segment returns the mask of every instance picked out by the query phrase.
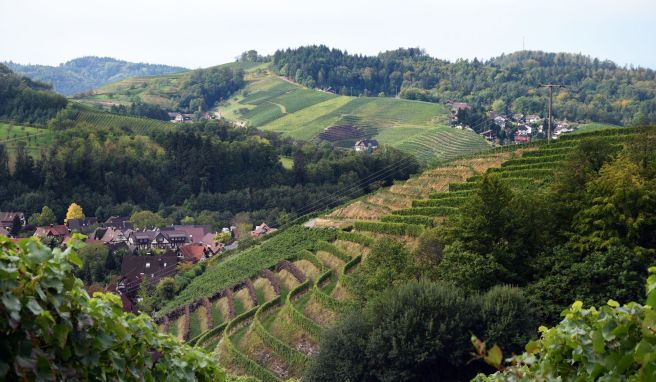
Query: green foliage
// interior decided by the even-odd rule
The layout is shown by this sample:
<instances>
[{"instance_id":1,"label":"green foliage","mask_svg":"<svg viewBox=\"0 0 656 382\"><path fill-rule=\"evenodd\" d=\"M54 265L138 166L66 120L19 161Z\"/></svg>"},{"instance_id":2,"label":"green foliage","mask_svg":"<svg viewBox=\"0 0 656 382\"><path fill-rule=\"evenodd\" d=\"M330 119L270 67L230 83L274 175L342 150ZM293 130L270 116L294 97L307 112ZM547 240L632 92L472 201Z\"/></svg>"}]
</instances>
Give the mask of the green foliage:
<instances>
[{"instance_id":1,"label":"green foliage","mask_svg":"<svg viewBox=\"0 0 656 382\"><path fill-rule=\"evenodd\" d=\"M309 359L306 355L291 347L286 343L280 340L267 330L261 322L261 318L265 311L272 309L275 305L280 305L281 299L279 295L277 297L261 305L256 311L253 322L253 326L255 331L265 344L271 348L283 358L289 364L304 368L308 363Z\"/></svg>"},{"instance_id":2,"label":"green foliage","mask_svg":"<svg viewBox=\"0 0 656 382\"><path fill-rule=\"evenodd\" d=\"M415 224L384 222L362 221L357 221L353 224L356 230L366 231L378 233L384 233L398 235L419 236L423 231L423 226Z\"/></svg>"},{"instance_id":3,"label":"green foliage","mask_svg":"<svg viewBox=\"0 0 656 382\"><path fill-rule=\"evenodd\" d=\"M349 241L357 243L366 246L370 246L374 243L374 239L368 236L359 233L342 231L337 231L337 239Z\"/></svg>"},{"instance_id":4,"label":"green foliage","mask_svg":"<svg viewBox=\"0 0 656 382\"><path fill-rule=\"evenodd\" d=\"M43 206L43 207L40 214L39 214L37 219L36 224L40 226L45 226L53 224L56 224L56 218L52 210L47 206Z\"/></svg>"},{"instance_id":5,"label":"green foliage","mask_svg":"<svg viewBox=\"0 0 656 382\"><path fill-rule=\"evenodd\" d=\"M325 333L320 352L304 378L309 381L356 380L375 380L462 381L467 380L481 370L480 365L470 364L470 348L469 339L471 331L482 330L491 334L495 340L506 340L509 347L516 348L527 341L534 324L528 304L519 291L508 287L496 289L485 295L476 294L469 296L457 288L438 284L410 282L398 288L392 289L370 302L363 311L358 311L346 316Z\"/></svg>"},{"instance_id":6,"label":"green foliage","mask_svg":"<svg viewBox=\"0 0 656 382\"><path fill-rule=\"evenodd\" d=\"M401 242L387 238L378 241L371 247L371 251L366 260L353 274L354 280L350 286L352 290L360 300L365 300L374 296L395 285L401 285L414 277L412 256Z\"/></svg>"},{"instance_id":7,"label":"green foliage","mask_svg":"<svg viewBox=\"0 0 656 382\"><path fill-rule=\"evenodd\" d=\"M605 306L584 309L582 301L577 301L562 313L564 319L553 328L540 327L541 339L528 343L525 353L512 358L512 363L505 367L501 362L493 365L502 370L489 376L479 375L475 381L514 381L581 380L615 380L650 381L656 379L656 335L653 330L656 314L651 306L656 302L656 268L650 268L650 276L647 283L647 306L632 301L621 306L617 301L610 299Z\"/></svg>"},{"instance_id":8,"label":"green foliage","mask_svg":"<svg viewBox=\"0 0 656 382\"><path fill-rule=\"evenodd\" d=\"M167 301L172 299L177 291L176 283L174 278L170 277L166 277L161 279L158 283L156 289L156 293L158 297L162 300Z\"/></svg>"},{"instance_id":9,"label":"green foliage","mask_svg":"<svg viewBox=\"0 0 656 382\"><path fill-rule=\"evenodd\" d=\"M417 225L421 225L429 227L433 226L434 222L434 218L429 216L415 215L388 215L381 217L380 221L388 223L400 223Z\"/></svg>"},{"instance_id":10,"label":"green foliage","mask_svg":"<svg viewBox=\"0 0 656 382\"><path fill-rule=\"evenodd\" d=\"M157 228L161 228L166 225L166 221L158 214L151 211L140 211L134 213L130 218L130 220L133 224L135 228L140 229L148 228L149 229Z\"/></svg>"},{"instance_id":11,"label":"green foliage","mask_svg":"<svg viewBox=\"0 0 656 382\"><path fill-rule=\"evenodd\" d=\"M88 285L94 282L105 282L108 276L112 274L116 274L120 268L120 264L116 264L115 260L108 257L115 255L110 254L109 248L102 243L87 245L79 250L79 254L83 262L83 266L76 272L78 277L84 281Z\"/></svg>"},{"instance_id":12,"label":"green foliage","mask_svg":"<svg viewBox=\"0 0 656 382\"><path fill-rule=\"evenodd\" d=\"M2 295L0 330L3 334L0 340L3 355L0 364L0 378L8 380L90 379L159 380L182 380L221 381L224 377L212 359L201 351L181 344L167 335L158 333L157 327L148 317L123 314L119 298L115 295L98 293L91 299L84 290L81 281L75 278L72 271L83 263L75 253L81 244L73 240L65 251L58 249L50 250L34 240L23 241L17 245L0 237L0 262L2 282L0 288Z\"/></svg>"}]
</instances>

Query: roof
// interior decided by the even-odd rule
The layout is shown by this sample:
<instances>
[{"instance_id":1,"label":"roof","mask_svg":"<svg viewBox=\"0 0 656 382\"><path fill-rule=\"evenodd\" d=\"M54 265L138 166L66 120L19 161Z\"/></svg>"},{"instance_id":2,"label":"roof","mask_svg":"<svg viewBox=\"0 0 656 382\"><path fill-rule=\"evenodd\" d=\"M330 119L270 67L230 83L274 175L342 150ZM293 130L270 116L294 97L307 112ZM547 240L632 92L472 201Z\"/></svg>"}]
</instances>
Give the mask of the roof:
<instances>
[{"instance_id":1,"label":"roof","mask_svg":"<svg viewBox=\"0 0 656 382\"><path fill-rule=\"evenodd\" d=\"M159 281L162 277L172 276L176 274L177 257L174 253L169 255L143 256L128 255L123 257L121 267L121 275L126 284L126 293L136 292L135 285L139 284L143 278L148 277L155 283Z\"/></svg>"},{"instance_id":2,"label":"roof","mask_svg":"<svg viewBox=\"0 0 656 382\"><path fill-rule=\"evenodd\" d=\"M168 227L162 228L161 231L167 233L171 231L182 232L188 237L190 242L200 243L206 235L211 233L212 229L211 225L173 225Z\"/></svg>"},{"instance_id":3,"label":"roof","mask_svg":"<svg viewBox=\"0 0 656 382\"><path fill-rule=\"evenodd\" d=\"M358 140L355 145L358 146L362 145L367 146L378 146L378 141L374 139L361 139L363 140Z\"/></svg>"},{"instance_id":4,"label":"roof","mask_svg":"<svg viewBox=\"0 0 656 382\"><path fill-rule=\"evenodd\" d=\"M66 221L66 225L72 230L78 229L96 224L97 224L97 219L94 217L87 217L83 219L70 219Z\"/></svg>"},{"instance_id":5,"label":"roof","mask_svg":"<svg viewBox=\"0 0 656 382\"><path fill-rule=\"evenodd\" d=\"M204 258L206 247L205 245L198 243L191 243L183 245L179 248L180 252L186 260L196 263Z\"/></svg>"},{"instance_id":6,"label":"roof","mask_svg":"<svg viewBox=\"0 0 656 382\"><path fill-rule=\"evenodd\" d=\"M0 212L0 221L7 222L12 222L16 215L18 215L21 220L24 220L24 213L22 212Z\"/></svg>"},{"instance_id":7,"label":"roof","mask_svg":"<svg viewBox=\"0 0 656 382\"><path fill-rule=\"evenodd\" d=\"M34 236L44 237L51 236L63 236L68 235L69 231L65 225L53 225L47 226L37 227Z\"/></svg>"},{"instance_id":8,"label":"roof","mask_svg":"<svg viewBox=\"0 0 656 382\"><path fill-rule=\"evenodd\" d=\"M103 235L98 239L106 243L115 242L125 240L125 236L123 232L120 230L113 227L110 227L105 229Z\"/></svg>"},{"instance_id":9,"label":"roof","mask_svg":"<svg viewBox=\"0 0 656 382\"><path fill-rule=\"evenodd\" d=\"M112 227L116 228L125 229L132 228L133 226L131 222L129 221L130 217L120 216L110 216L103 224L103 226L108 227Z\"/></svg>"}]
</instances>

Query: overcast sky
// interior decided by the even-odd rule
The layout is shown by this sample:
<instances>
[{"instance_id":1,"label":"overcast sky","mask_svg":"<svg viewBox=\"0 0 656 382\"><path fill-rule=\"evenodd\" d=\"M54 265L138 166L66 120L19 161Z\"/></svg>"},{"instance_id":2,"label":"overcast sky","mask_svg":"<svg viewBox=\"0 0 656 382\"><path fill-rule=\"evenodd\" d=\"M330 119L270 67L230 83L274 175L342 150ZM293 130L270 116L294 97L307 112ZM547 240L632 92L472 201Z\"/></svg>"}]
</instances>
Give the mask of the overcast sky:
<instances>
[{"instance_id":1,"label":"overcast sky","mask_svg":"<svg viewBox=\"0 0 656 382\"><path fill-rule=\"evenodd\" d=\"M656 0L395 0L329 0L318 2L310 0L187 0L183 1L163 0L1 0L0 6L0 61L55 65L73 58L87 55L108 56L131 61L177 65L192 68L205 67L231 61L243 50L255 49L262 53L272 53L277 49L312 44L322 44L356 53L371 54L400 47L423 47L431 56L452 60L459 58L488 58L522 49L523 38L526 49L581 53L623 64L656 68Z\"/></svg>"}]
</instances>

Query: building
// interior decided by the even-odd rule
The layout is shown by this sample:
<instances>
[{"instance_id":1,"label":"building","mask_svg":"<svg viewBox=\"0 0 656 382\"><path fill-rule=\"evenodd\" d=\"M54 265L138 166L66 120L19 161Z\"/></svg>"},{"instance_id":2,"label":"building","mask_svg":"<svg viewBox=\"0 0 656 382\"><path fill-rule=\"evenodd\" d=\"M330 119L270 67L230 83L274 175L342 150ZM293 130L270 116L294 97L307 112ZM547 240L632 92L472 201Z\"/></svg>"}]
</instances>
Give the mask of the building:
<instances>
[{"instance_id":1,"label":"building","mask_svg":"<svg viewBox=\"0 0 656 382\"><path fill-rule=\"evenodd\" d=\"M69 234L69 229L64 225L51 225L49 226L37 227L33 235L42 239L46 238L51 239L56 239L62 242Z\"/></svg>"},{"instance_id":2,"label":"building","mask_svg":"<svg viewBox=\"0 0 656 382\"><path fill-rule=\"evenodd\" d=\"M206 246L200 243L189 243L182 246L178 248L178 259L189 262L195 264L206 259L210 256L208 249Z\"/></svg>"},{"instance_id":3,"label":"building","mask_svg":"<svg viewBox=\"0 0 656 382\"><path fill-rule=\"evenodd\" d=\"M276 229L270 227L265 223L260 224L262 225L256 226L254 230L250 232L251 237L253 238L257 238L268 234L276 231Z\"/></svg>"},{"instance_id":4,"label":"building","mask_svg":"<svg viewBox=\"0 0 656 382\"><path fill-rule=\"evenodd\" d=\"M0 227L10 230L12 228L15 217L18 216L21 223L21 227L25 226L27 222L26 221L25 216L23 212L0 212Z\"/></svg>"},{"instance_id":5,"label":"building","mask_svg":"<svg viewBox=\"0 0 656 382\"><path fill-rule=\"evenodd\" d=\"M102 225L103 227L108 228L121 229L119 230L133 229L133 224L129 221L130 217L120 216L110 216Z\"/></svg>"},{"instance_id":6,"label":"building","mask_svg":"<svg viewBox=\"0 0 656 382\"><path fill-rule=\"evenodd\" d=\"M496 138L496 136L492 130L487 130L480 133L486 140L491 141L495 140Z\"/></svg>"},{"instance_id":7,"label":"building","mask_svg":"<svg viewBox=\"0 0 656 382\"><path fill-rule=\"evenodd\" d=\"M143 280L148 279L155 286L162 278L176 275L177 261L177 257L174 253L166 255L148 256L137 256L129 255L123 257L121 267L121 279L118 283L116 288L119 293L132 296L136 295L140 285Z\"/></svg>"},{"instance_id":8,"label":"building","mask_svg":"<svg viewBox=\"0 0 656 382\"><path fill-rule=\"evenodd\" d=\"M376 149L377 149L379 144L377 140L371 139L361 139L363 140L359 140L355 143L355 147L354 147L356 152L372 151Z\"/></svg>"},{"instance_id":9,"label":"building","mask_svg":"<svg viewBox=\"0 0 656 382\"><path fill-rule=\"evenodd\" d=\"M175 249L191 241L190 240L184 231L176 230L143 230L141 231L130 231L128 238L128 245L137 249Z\"/></svg>"},{"instance_id":10,"label":"building","mask_svg":"<svg viewBox=\"0 0 656 382\"><path fill-rule=\"evenodd\" d=\"M94 229L92 228L98 224L97 218L93 217L88 217L81 219L70 219L66 221L66 225L69 230L74 231L85 233L89 233Z\"/></svg>"},{"instance_id":11,"label":"building","mask_svg":"<svg viewBox=\"0 0 656 382\"><path fill-rule=\"evenodd\" d=\"M6 229L2 227L0 227L0 236L4 236L9 237L11 236L9 231Z\"/></svg>"},{"instance_id":12,"label":"building","mask_svg":"<svg viewBox=\"0 0 656 382\"><path fill-rule=\"evenodd\" d=\"M203 238L209 233L213 230L211 225L173 225L161 229L162 232L170 232L175 231L184 232L188 238L188 242L195 243L200 243Z\"/></svg>"},{"instance_id":13,"label":"building","mask_svg":"<svg viewBox=\"0 0 656 382\"><path fill-rule=\"evenodd\" d=\"M536 124L540 122L541 120L540 116L538 115L526 115L525 118L525 122L529 124Z\"/></svg>"}]
</instances>

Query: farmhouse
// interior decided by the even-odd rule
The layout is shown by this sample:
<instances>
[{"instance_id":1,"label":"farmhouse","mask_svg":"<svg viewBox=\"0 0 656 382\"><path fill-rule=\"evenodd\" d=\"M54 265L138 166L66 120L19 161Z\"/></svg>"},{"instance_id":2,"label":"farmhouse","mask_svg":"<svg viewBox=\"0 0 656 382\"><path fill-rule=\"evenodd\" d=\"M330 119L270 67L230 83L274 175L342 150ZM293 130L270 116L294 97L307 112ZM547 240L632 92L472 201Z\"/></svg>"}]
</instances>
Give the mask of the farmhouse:
<instances>
[{"instance_id":1,"label":"farmhouse","mask_svg":"<svg viewBox=\"0 0 656 382\"><path fill-rule=\"evenodd\" d=\"M189 243L182 246L178 248L178 258L184 261L190 262L194 264L204 260L210 256L208 248L204 245L200 243Z\"/></svg>"},{"instance_id":2,"label":"farmhouse","mask_svg":"<svg viewBox=\"0 0 656 382\"><path fill-rule=\"evenodd\" d=\"M358 140L355 144L355 151L357 152L372 151L378 148L378 141L373 139L361 139L363 140Z\"/></svg>"},{"instance_id":3,"label":"farmhouse","mask_svg":"<svg viewBox=\"0 0 656 382\"><path fill-rule=\"evenodd\" d=\"M276 231L276 229L274 228L269 227L264 221L261 225L256 226L254 230L250 232L251 237L256 238L270 233Z\"/></svg>"},{"instance_id":4,"label":"farmhouse","mask_svg":"<svg viewBox=\"0 0 656 382\"><path fill-rule=\"evenodd\" d=\"M152 248L163 249L168 249L177 248L189 241L187 235L184 231L174 230L165 231L155 230L145 230L141 231L131 231L128 237L128 242L130 246L133 246L137 249L148 249Z\"/></svg>"},{"instance_id":5,"label":"farmhouse","mask_svg":"<svg viewBox=\"0 0 656 382\"><path fill-rule=\"evenodd\" d=\"M118 216L110 216L102 225L103 227L123 230L128 229L132 229L133 227L132 223L129 221L130 217Z\"/></svg>"}]
</instances>

